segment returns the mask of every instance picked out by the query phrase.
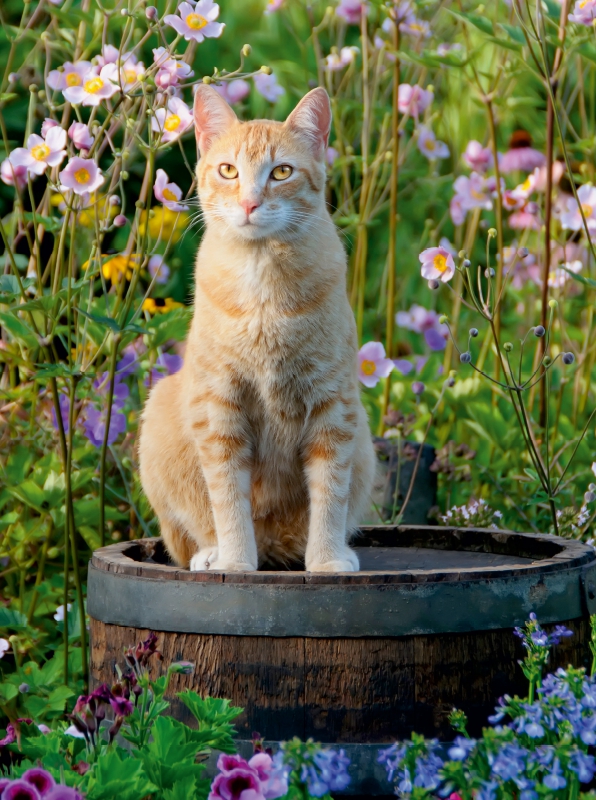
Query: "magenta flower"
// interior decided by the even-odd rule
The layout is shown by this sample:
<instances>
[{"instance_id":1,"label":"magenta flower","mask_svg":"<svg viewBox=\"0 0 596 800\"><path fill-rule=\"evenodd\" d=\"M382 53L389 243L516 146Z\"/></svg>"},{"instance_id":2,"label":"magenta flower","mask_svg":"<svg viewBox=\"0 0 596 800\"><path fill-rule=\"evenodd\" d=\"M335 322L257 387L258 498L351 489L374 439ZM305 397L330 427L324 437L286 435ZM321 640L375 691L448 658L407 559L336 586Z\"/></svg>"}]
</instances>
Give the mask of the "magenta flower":
<instances>
[{"instance_id":1,"label":"magenta flower","mask_svg":"<svg viewBox=\"0 0 596 800\"><path fill-rule=\"evenodd\" d=\"M5 158L0 165L0 178L5 185L16 186L17 189L22 190L27 184L27 176L28 172L26 166L15 166L11 163L9 158ZM33 173L32 178L36 177Z\"/></svg>"},{"instance_id":2,"label":"magenta flower","mask_svg":"<svg viewBox=\"0 0 596 800\"><path fill-rule=\"evenodd\" d=\"M273 758L264 752L257 753L248 761L248 766L257 772L261 785L262 792L266 800L275 800L286 795L288 791L289 768L284 765L283 760L283 754L280 750Z\"/></svg>"},{"instance_id":3,"label":"magenta flower","mask_svg":"<svg viewBox=\"0 0 596 800\"><path fill-rule=\"evenodd\" d=\"M363 14L367 15L369 10L367 2L360 0L341 0L336 8L336 15L343 19L349 24L360 24L360 21Z\"/></svg>"},{"instance_id":4,"label":"magenta flower","mask_svg":"<svg viewBox=\"0 0 596 800\"><path fill-rule=\"evenodd\" d=\"M417 146L421 153L431 160L448 158L450 154L448 146L444 142L437 140L433 131L426 126L420 125L418 131Z\"/></svg>"},{"instance_id":5,"label":"magenta flower","mask_svg":"<svg viewBox=\"0 0 596 800\"><path fill-rule=\"evenodd\" d=\"M256 772L249 768L242 768L238 767L220 774L215 778L212 784L208 800L259 800L266 800L261 789L261 784Z\"/></svg>"},{"instance_id":6,"label":"magenta flower","mask_svg":"<svg viewBox=\"0 0 596 800\"><path fill-rule=\"evenodd\" d=\"M591 237L596 233L596 188L591 184L585 184L578 189L577 193L581 206ZM561 226L567 230L579 231L583 229L583 223L581 211L574 197L566 199L566 209L561 215Z\"/></svg>"},{"instance_id":7,"label":"magenta flower","mask_svg":"<svg viewBox=\"0 0 596 800\"><path fill-rule=\"evenodd\" d=\"M9 783L2 793L2 800L41 800L41 795L34 786L26 781L21 779L22 780L15 780Z\"/></svg>"},{"instance_id":8,"label":"magenta flower","mask_svg":"<svg viewBox=\"0 0 596 800\"><path fill-rule=\"evenodd\" d=\"M473 170L480 173L485 172L494 162L493 156L490 148L485 148L477 140L471 140L468 144L463 154L464 162Z\"/></svg>"},{"instance_id":9,"label":"magenta flower","mask_svg":"<svg viewBox=\"0 0 596 800\"><path fill-rule=\"evenodd\" d=\"M33 768L26 771L20 778L34 786L42 797L43 797L57 784L51 774L42 768Z\"/></svg>"},{"instance_id":10,"label":"magenta flower","mask_svg":"<svg viewBox=\"0 0 596 800\"><path fill-rule=\"evenodd\" d=\"M63 91L71 87L82 86L87 76L92 71L92 64L88 61L80 61L76 62L65 62L61 70L53 70L49 72L46 82L49 87L55 90Z\"/></svg>"},{"instance_id":11,"label":"magenta flower","mask_svg":"<svg viewBox=\"0 0 596 800\"><path fill-rule=\"evenodd\" d=\"M55 786L44 798L44 800L84 800L83 796L74 788L60 784Z\"/></svg>"},{"instance_id":12,"label":"magenta flower","mask_svg":"<svg viewBox=\"0 0 596 800\"><path fill-rule=\"evenodd\" d=\"M203 42L205 38L218 38L222 34L225 24L216 22L220 11L219 5L209 0L199 0L194 6L187 2L182 2L178 8L178 16L171 14L164 16L164 22L173 28L188 41L194 40L199 43Z\"/></svg>"},{"instance_id":13,"label":"magenta flower","mask_svg":"<svg viewBox=\"0 0 596 800\"><path fill-rule=\"evenodd\" d=\"M9 156L10 163L15 167L22 166L26 168L28 172L37 175L43 174L48 167L52 167L60 165L66 155L66 132L59 126L49 128L45 139L36 134L31 134L28 138L26 148L20 147L15 149Z\"/></svg>"},{"instance_id":14,"label":"magenta flower","mask_svg":"<svg viewBox=\"0 0 596 800\"><path fill-rule=\"evenodd\" d=\"M419 256L421 264L421 275L428 280L434 279L444 282L449 282L455 273L455 264L452 255L443 246L426 248Z\"/></svg>"},{"instance_id":15,"label":"magenta flower","mask_svg":"<svg viewBox=\"0 0 596 800\"><path fill-rule=\"evenodd\" d=\"M156 178L154 186L154 192L156 199L169 209L176 212L184 211L188 209L188 205L183 204L179 202L182 196L182 190L174 182L168 182L168 177L164 170L158 169L156 173Z\"/></svg>"},{"instance_id":16,"label":"magenta flower","mask_svg":"<svg viewBox=\"0 0 596 800\"><path fill-rule=\"evenodd\" d=\"M111 706L117 716L125 717L130 715L133 710L133 706L131 702L125 698L120 696L112 696L109 700Z\"/></svg>"},{"instance_id":17,"label":"magenta flower","mask_svg":"<svg viewBox=\"0 0 596 800\"><path fill-rule=\"evenodd\" d=\"M279 97L285 94L285 89L281 86L279 84L275 75L273 74L257 73L253 78L256 90L271 103L275 103Z\"/></svg>"},{"instance_id":18,"label":"magenta flower","mask_svg":"<svg viewBox=\"0 0 596 800\"><path fill-rule=\"evenodd\" d=\"M167 283L170 275L170 270L167 264L165 264L163 256L157 254L150 257L147 267L151 278L156 280L156 283L161 284Z\"/></svg>"},{"instance_id":19,"label":"magenta flower","mask_svg":"<svg viewBox=\"0 0 596 800\"><path fill-rule=\"evenodd\" d=\"M42 124L41 129L41 136L45 139L50 128L55 127L60 127L58 122L50 118L45 118Z\"/></svg>"},{"instance_id":20,"label":"magenta flower","mask_svg":"<svg viewBox=\"0 0 596 800\"><path fill-rule=\"evenodd\" d=\"M59 173L62 191L73 190L75 194L80 195L93 192L103 184L105 179L96 163L91 159L87 159L76 156L70 159L65 169Z\"/></svg>"},{"instance_id":21,"label":"magenta flower","mask_svg":"<svg viewBox=\"0 0 596 800\"><path fill-rule=\"evenodd\" d=\"M63 90L63 94L66 99L74 105L81 104L85 106L97 106L104 100L108 99L118 92L119 88L112 80L114 77L114 67L110 64L106 64L98 73L98 69L94 68L86 74L82 83L70 86Z\"/></svg>"},{"instance_id":22,"label":"magenta flower","mask_svg":"<svg viewBox=\"0 0 596 800\"><path fill-rule=\"evenodd\" d=\"M68 129L68 135L77 149L89 150L94 142L94 138L91 134L88 125L74 121Z\"/></svg>"},{"instance_id":23,"label":"magenta flower","mask_svg":"<svg viewBox=\"0 0 596 800\"><path fill-rule=\"evenodd\" d=\"M229 82L225 82L218 85L214 85L213 88L231 105L242 101L250 92L250 84L246 81L242 79L238 79Z\"/></svg>"},{"instance_id":24,"label":"magenta flower","mask_svg":"<svg viewBox=\"0 0 596 800\"><path fill-rule=\"evenodd\" d=\"M398 108L401 113L405 115L417 118L429 107L433 100L435 94L430 90L426 90L417 85L404 84L400 84L398 91Z\"/></svg>"},{"instance_id":25,"label":"magenta flower","mask_svg":"<svg viewBox=\"0 0 596 800\"><path fill-rule=\"evenodd\" d=\"M390 359L386 358L385 349L382 343L376 342L368 342L361 347L358 354L358 376L363 385L370 388L375 387L381 378L386 378L394 368L394 363Z\"/></svg>"},{"instance_id":26,"label":"magenta flower","mask_svg":"<svg viewBox=\"0 0 596 800\"><path fill-rule=\"evenodd\" d=\"M588 26L592 26L594 21L596 18L596 0L576 0L573 13L569 15L569 20L574 23Z\"/></svg>"},{"instance_id":27,"label":"magenta flower","mask_svg":"<svg viewBox=\"0 0 596 800\"><path fill-rule=\"evenodd\" d=\"M175 97L168 100L166 108L158 108L152 118L152 130L161 134L162 143L172 141L177 138L192 126L193 122L193 118L190 110L184 101Z\"/></svg>"}]
</instances>

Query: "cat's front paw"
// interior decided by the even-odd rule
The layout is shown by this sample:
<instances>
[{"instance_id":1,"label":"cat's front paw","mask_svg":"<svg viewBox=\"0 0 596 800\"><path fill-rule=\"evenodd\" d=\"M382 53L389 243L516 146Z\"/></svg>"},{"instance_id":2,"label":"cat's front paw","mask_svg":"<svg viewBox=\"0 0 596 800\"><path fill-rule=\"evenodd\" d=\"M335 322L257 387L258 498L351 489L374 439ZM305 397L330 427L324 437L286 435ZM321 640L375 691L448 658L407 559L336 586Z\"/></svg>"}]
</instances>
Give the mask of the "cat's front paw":
<instances>
[{"instance_id":1,"label":"cat's front paw","mask_svg":"<svg viewBox=\"0 0 596 800\"><path fill-rule=\"evenodd\" d=\"M213 563L217 561L218 555L218 549L216 545L200 549L190 560L190 571L204 571L213 569Z\"/></svg>"},{"instance_id":2,"label":"cat's front paw","mask_svg":"<svg viewBox=\"0 0 596 800\"><path fill-rule=\"evenodd\" d=\"M359 562L358 557L355 552L346 546L340 553L336 554L335 558L327 560L312 558L307 558L306 565L306 570L310 572L322 572L326 573L359 571Z\"/></svg>"},{"instance_id":3,"label":"cat's front paw","mask_svg":"<svg viewBox=\"0 0 596 800\"><path fill-rule=\"evenodd\" d=\"M233 572L249 572L256 571L259 567L248 562L243 562L227 561L223 559L218 559L211 564L209 568L210 571L217 571L230 573Z\"/></svg>"}]
</instances>

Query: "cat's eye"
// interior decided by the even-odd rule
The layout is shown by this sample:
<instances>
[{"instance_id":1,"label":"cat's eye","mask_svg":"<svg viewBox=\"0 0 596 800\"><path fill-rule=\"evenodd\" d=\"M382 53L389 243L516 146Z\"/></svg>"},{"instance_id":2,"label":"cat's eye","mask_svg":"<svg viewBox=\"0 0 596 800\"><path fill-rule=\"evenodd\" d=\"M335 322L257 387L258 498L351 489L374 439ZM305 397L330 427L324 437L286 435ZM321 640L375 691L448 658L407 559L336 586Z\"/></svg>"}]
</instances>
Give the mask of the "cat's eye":
<instances>
[{"instance_id":1,"label":"cat's eye","mask_svg":"<svg viewBox=\"0 0 596 800\"><path fill-rule=\"evenodd\" d=\"M278 181L282 181L290 177L293 172L293 168L288 165L280 165L273 169L271 176L274 180Z\"/></svg>"},{"instance_id":2,"label":"cat's eye","mask_svg":"<svg viewBox=\"0 0 596 800\"><path fill-rule=\"evenodd\" d=\"M238 177L238 171L236 167L230 164L221 164L219 168L219 172L221 176L227 179L233 179Z\"/></svg>"}]
</instances>

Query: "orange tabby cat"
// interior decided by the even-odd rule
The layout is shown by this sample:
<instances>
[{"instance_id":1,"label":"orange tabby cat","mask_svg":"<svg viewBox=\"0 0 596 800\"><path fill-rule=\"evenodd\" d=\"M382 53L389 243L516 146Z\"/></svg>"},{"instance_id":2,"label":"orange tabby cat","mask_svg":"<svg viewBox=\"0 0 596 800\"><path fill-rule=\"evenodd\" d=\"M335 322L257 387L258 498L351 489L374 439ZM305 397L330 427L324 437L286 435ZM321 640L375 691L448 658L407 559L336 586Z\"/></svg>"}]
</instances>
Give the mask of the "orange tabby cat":
<instances>
[{"instance_id":1,"label":"orange tabby cat","mask_svg":"<svg viewBox=\"0 0 596 800\"><path fill-rule=\"evenodd\" d=\"M260 564L304 559L309 572L357 571L358 558L347 542L368 504L375 461L366 415L358 394L356 329L346 292L346 256L325 204L325 154L331 119L329 98L321 87L308 93L284 123L262 120L242 122L213 88L200 84L195 97L194 111L200 158L197 170L199 200L207 227L197 256L194 316L181 371L160 381L153 389L144 410L140 443L140 467L143 487L157 515L168 551L176 562L193 570L255 571Z\"/></svg>"}]
</instances>

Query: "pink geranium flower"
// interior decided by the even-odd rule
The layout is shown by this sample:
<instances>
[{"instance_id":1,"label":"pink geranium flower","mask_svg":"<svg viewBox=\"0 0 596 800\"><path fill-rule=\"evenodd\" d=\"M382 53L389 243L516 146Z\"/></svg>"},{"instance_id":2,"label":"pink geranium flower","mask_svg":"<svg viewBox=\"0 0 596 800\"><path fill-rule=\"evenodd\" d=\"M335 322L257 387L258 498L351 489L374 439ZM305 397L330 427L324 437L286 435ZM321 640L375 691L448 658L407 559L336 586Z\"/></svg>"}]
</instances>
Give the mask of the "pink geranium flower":
<instances>
[{"instance_id":1,"label":"pink geranium flower","mask_svg":"<svg viewBox=\"0 0 596 800\"><path fill-rule=\"evenodd\" d=\"M162 203L170 210L178 212L187 210L188 206L179 202L182 196L182 190L174 183L168 181L168 177L163 169L158 169L156 173L156 178L154 186L154 193L157 200Z\"/></svg>"},{"instance_id":2,"label":"pink geranium flower","mask_svg":"<svg viewBox=\"0 0 596 800\"><path fill-rule=\"evenodd\" d=\"M569 15L569 20L574 23L588 26L592 26L596 17L596 0L577 0L573 9L573 13Z\"/></svg>"},{"instance_id":3,"label":"pink geranium flower","mask_svg":"<svg viewBox=\"0 0 596 800\"><path fill-rule=\"evenodd\" d=\"M359 24L363 14L368 14L368 3L361 0L341 0L336 8L336 15L343 19L349 24Z\"/></svg>"},{"instance_id":4,"label":"pink geranium flower","mask_svg":"<svg viewBox=\"0 0 596 800\"><path fill-rule=\"evenodd\" d=\"M401 84L398 89L398 109L402 114L412 116L418 118L429 106L433 102L434 95L432 91L424 89L417 85Z\"/></svg>"},{"instance_id":5,"label":"pink geranium flower","mask_svg":"<svg viewBox=\"0 0 596 800\"><path fill-rule=\"evenodd\" d=\"M250 84L246 81L242 79L238 79L230 82L225 82L218 85L213 85L213 88L231 105L240 102L247 97L250 92Z\"/></svg>"},{"instance_id":6,"label":"pink geranium flower","mask_svg":"<svg viewBox=\"0 0 596 800\"><path fill-rule=\"evenodd\" d=\"M359 367L358 376L360 381L367 387L371 388L377 385L380 379L387 377L394 368L394 363L386 357L385 349L382 343L376 342L368 342L361 347L358 356L358 363Z\"/></svg>"},{"instance_id":7,"label":"pink geranium flower","mask_svg":"<svg viewBox=\"0 0 596 800\"><path fill-rule=\"evenodd\" d=\"M277 81L277 77L273 74L257 73L253 78L256 90L271 103L275 103L279 97L285 94L285 90Z\"/></svg>"},{"instance_id":8,"label":"pink geranium flower","mask_svg":"<svg viewBox=\"0 0 596 800\"><path fill-rule=\"evenodd\" d=\"M252 769L247 767L236 767L220 774L215 778L212 784L208 800L266 800L261 789L261 783L256 772Z\"/></svg>"},{"instance_id":9,"label":"pink geranium flower","mask_svg":"<svg viewBox=\"0 0 596 800\"><path fill-rule=\"evenodd\" d=\"M482 146L477 140L471 140L468 144L464 152L463 157L467 165L477 172L483 173L492 165L494 160L491 150Z\"/></svg>"},{"instance_id":10,"label":"pink geranium flower","mask_svg":"<svg viewBox=\"0 0 596 800\"><path fill-rule=\"evenodd\" d=\"M168 101L166 108L158 108L152 118L152 130L162 134L161 138L162 142L168 142L177 138L192 126L193 122L193 118L190 110L186 103L179 98L173 98Z\"/></svg>"},{"instance_id":11,"label":"pink geranium flower","mask_svg":"<svg viewBox=\"0 0 596 800\"><path fill-rule=\"evenodd\" d=\"M194 6L187 2L182 2L178 8L178 16L171 14L164 16L164 22L172 27L188 41L194 40L200 43L206 38L218 38L222 34L225 24L216 22L220 11L219 5L209 0L200 0Z\"/></svg>"},{"instance_id":12,"label":"pink geranium flower","mask_svg":"<svg viewBox=\"0 0 596 800\"><path fill-rule=\"evenodd\" d=\"M421 275L428 280L436 279L447 283L453 276L455 272L455 265L453 257L446 248L440 246L425 249L419 256L421 264Z\"/></svg>"},{"instance_id":13,"label":"pink geranium flower","mask_svg":"<svg viewBox=\"0 0 596 800\"><path fill-rule=\"evenodd\" d=\"M0 178L5 185L16 186L17 189L22 190L27 184L27 168L24 166L16 166L12 164L9 158L5 158L0 165ZM34 173L31 177L36 177Z\"/></svg>"},{"instance_id":14,"label":"pink geranium flower","mask_svg":"<svg viewBox=\"0 0 596 800\"><path fill-rule=\"evenodd\" d=\"M94 142L94 138L91 134L88 125L74 121L68 129L68 135L77 149L88 150Z\"/></svg>"},{"instance_id":15,"label":"pink geranium flower","mask_svg":"<svg viewBox=\"0 0 596 800\"><path fill-rule=\"evenodd\" d=\"M430 160L441 159L448 158L450 154L448 146L444 142L437 140L433 131L428 127L421 125L419 129L417 144L419 151Z\"/></svg>"},{"instance_id":16,"label":"pink geranium flower","mask_svg":"<svg viewBox=\"0 0 596 800\"><path fill-rule=\"evenodd\" d=\"M26 168L28 172L38 175L43 174L48 167L59 166L66 155L66 131L59 126L50 128L45 139L35 134L31 134L28 138L26 148L16 148L9 156L10 163L15 167L22 166Z\"/></svg>"},{"instance_id":17,"label":"pink geranium flower","mask_svg":"<svg viewBox=\"0 0 596 800\"><path fill-rule=\"evenodd\" d=\"M96 163L91 159L87 159L77 156L70 159L65 169L58 174L61 182L61 189L64 191L71 189L75 194L80 195L93 192L103 184L105 179Z\"/></svg>"},{"instance_id":18,"label":"pink geranium flower","mask_svg":"<svg viewBox=\"0 0 596 800\"><path fill-rule=\"evenodd\" d=\"M104 100L108 99L118 92L120 88L111 79L115 77L114 72L115 69L113 64L107 64L98 72L95 68L86 74L85 78L81 84L73 85L63 90L63 94L66 99L74 105L81 104L85 106L98 106Z\"/></svg>"},{"instance_id":19,"label":"pink geranium flower","mask_svg":"<svg viewBox=\"0 0 596 800\"><path fill-rule=\"evenodd\" d=\"M578 189L577 194L591 237L596 233L596 188L591 184L585 184ZM566 209L561 215L561 224L563 228L568 230L579 231L583 229L584 225L581 212L575 198L567 198Z\"/></svg>"},{"instance_id":20,"label":"pink geranium flower","mask_svg":"<svg viewBox=\"0 0 596 800\"><path fill-rule=\"evenodd\" d=\"M88 61L79 61L77 62L65 62L61 70L53 70L49 72L46 82L49 87L55 90L63 91L69 87L82 86L87 76L92 69L92 64Z\"/></svg>"}]
</instances>

